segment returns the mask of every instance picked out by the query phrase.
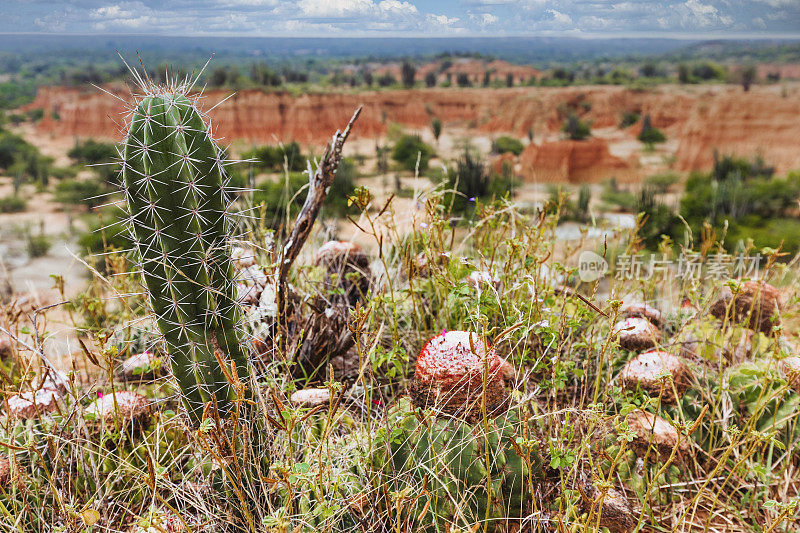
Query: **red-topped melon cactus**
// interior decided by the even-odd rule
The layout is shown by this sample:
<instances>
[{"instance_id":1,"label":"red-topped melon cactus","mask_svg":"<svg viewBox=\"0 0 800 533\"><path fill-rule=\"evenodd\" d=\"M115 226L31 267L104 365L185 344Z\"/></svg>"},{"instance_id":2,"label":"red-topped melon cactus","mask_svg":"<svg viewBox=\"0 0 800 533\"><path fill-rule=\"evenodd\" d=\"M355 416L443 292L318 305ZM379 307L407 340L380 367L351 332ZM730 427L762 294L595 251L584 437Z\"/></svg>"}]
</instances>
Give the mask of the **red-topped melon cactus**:
<instances>
[{"instance_id":1,"label":"red-topped melon cactus","mask_svg":"<svg viewBox=\"0 0 800 533\"><path fill-rule=\"evenodd\" d=\"M415 407L432 407L447 414L463 418L471 423L483 417L483 397L485 389L486 416L496 416L508 408L508 393L505 387L507 381L514 378L514 367L495 352L479 334L462 331L448 331L434 337L424 346L416 362L415 375L410 387L411 400Z\"/></svg>"},{"instance_id":2,"label":"red-topped melon cactus","mask_svg":"<svg viewBox=\"0 0 800 533\"><path fill-rule=\"evenodd\" d=\"M513 366L504 359L479 334L463 331L448 331L434 337L425 345L416 362L415 375L410 387L410 398L402 398L389 408L382 433L387 445L378 445L372 462L386 478L415 486L427 485L427 497L418 499L408 513L418 521L409 528L415 530L443 530L456 524L460 527L470 528L487 520L498 526L507 527L518 518L529 515L535 507L532 489L545 479L547 461L541 441L526 430L518 409L512 407L505 385L514 375ZM532 438L522 441L517 438L523 434ZM484 415L492 420L484 424Z\"/></svg>"}]
</instances>

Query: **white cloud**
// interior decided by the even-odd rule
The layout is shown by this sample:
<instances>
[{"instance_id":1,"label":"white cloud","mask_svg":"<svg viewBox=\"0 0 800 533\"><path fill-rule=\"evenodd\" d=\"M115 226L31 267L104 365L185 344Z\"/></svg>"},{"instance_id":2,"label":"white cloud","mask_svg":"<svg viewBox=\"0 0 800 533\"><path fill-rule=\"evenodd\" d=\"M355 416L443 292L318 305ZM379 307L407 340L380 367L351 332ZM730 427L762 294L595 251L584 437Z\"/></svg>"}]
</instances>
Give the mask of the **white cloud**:
<instances>
[{"instance_id":1,"label":"white cloud","mask_svg":"<svg viewBox=\"0 0 800 533\"><path fill-rule=\"evenodd\" d=\"M684 18L689 26L709 27L710 26L723 25L727 26L733 24L733 20L730 16L721 15L716 7L712 5L703 3L699 0L687 0L684 5L689 12L688 16Z\"/></svg>"},{"instance_id":2,"label":"white cloud","mask_svg":"<svg viewBox=\"0 0 800 533\"><path fill-rule=\"evenodd\" d=\"M418 15L418 11L415 5L410 2L401 0L383 0L377 4L372 0L300 0L295 6L294 2L286 2L283 6L285 14L290 14L299 7L302 16L313 18L344 18L359 17L366 23L378 19L385 19L393 17L412 17Z\"/></svg>"},{"instance_id":3,"label":"white cloud","mask_svg":"<svg viewBox=\"0 0 800 533\"><path fill-rule=\"evenodd\" d=\"M553 9L549 9L546 11L553 16L553 20L558 24L567 25L572 24L572 18L567 14Z\"/></svg>"},{"instance_id":4,"label":"white cloud","mask_svg":"<svg viewBox=\"0 0 800 533\"><path fill-rule=\"evenodd\" d=\"M279 0L222 0L219 4L225 7L273 7L279 4Z\"/></svg>"},{"instance_id":5,"label":"white cloud","mask_svg":"<svg viewBox=\"0 0 800 533\"><path fill-rule=\"evenodd\" d=\"M89 14L89 18L95 21L92 25L95 29L102 31L108 30L112 28L139 29L144 28L152 23L154 14L152 10L140 2L135 2L131 3L126 3L107 5L91 10Z\"/></svg>"},{"instance_id":6,"label":"white cloud","mask_svg":"<svg viewBox=\"0 0 800 533\"><path fill-rule=\"evenodd\" d=\"M379 10L383 13L389 14L406 15L413 15L418 13L416 6L407 1L391 0L383 0L378 5Z\"/></svg>"},{"instance_id":7,"label":"white cloud","mask_svg":"<svg viewBox=\"0 0 800 533\"><path fill-rule=\"evenodd\" d=\"M372 0L301 0L297 3L297 7L306 15L312 17L332 17L330 18L364 15L375 12L377 7Z\"/></svg>"},{"instance_id":8,"label":"white cloud","mask_svg":"<svg viewBox=\"0 0 800 533\"><path fill-rule=\"evenodd\" d=\"M428 14L427 17L428 21L442 26L451 26L461 20L457 17L449 17L444 14Z\"/></svg>"},{"instance_id":9,"label":"white cloud","mask_svg":"<svg viewBox=\"0 0 800 533\"><path fill-rule=\"evenodd\" d=\"M495 15L491 13L481 13L479 14L469 13L469 19L481 26L487 26L495 24L498 22L499 18Z\"/></svg>"},{"instance_id":10,"label":"white cloud","mask_svg":"<svg viewBox=\"0 0 800 533\"><path fill-rule=\"evenodd\" d=\"M754 2L759 3L763 3L775 8L788 7L800 7L800 1L796 0L753 0Z\"/></svg>"},{"instance_id":11,"label":"white cloud","mask_svg":"<svg viewBox=\"0 0 800 533\"><path fill-rule=\"evenodd\" d=\"M70 14L71 8L68 8L64 10L55 10L41 17L34 18L34 25L42 31L53 32L64 31L67 27L67 21Z\"/></svg>"},{"instance_id":12,"label":"white cloud","mask_svg":"<svg viewBox=\"0 0 800 533\"><path fill-rule=\"evenodd\" d=\"M521 7L528 10L541 8L546 5L552 5L553 2L546 0L519 0L518 2Z\"/></svg>"},{"instance_id":13,"label":"white cloud","mask_svg":"<svg viewBox=\"0 0 800 533\"><path fill-rule=\"evenodd\" d=\"M613 24L611 19L592 15L591 16L581 17L579 20L579 26L583 28L594 30L602 30L610 28Z\"/></svg>"},{"instance_id":14,"label":"white cloud","mask_svg":"<svg viewBox=\"0 0 800 533\"><path fill-rule=\"evenodd\" d=\"M39 31L82 32L94 30L103 33L131 31L158 34L181 32L189 34L239 33L246 35L290 34L305 35L390 33L400 35L409 32L435 35L471 32L478 34L490 31L494 34L546 31L556 33L585 31L611 34L616 31L646 32L656 30L668 32L702 32L773 31L790 29L800 15L800 0L453 0L441 4L411 0L194 0L5 0L9 5L15 1L38 7L21 16L20 22L0 17L0 31Z\"/></svg>"}]
</instances>

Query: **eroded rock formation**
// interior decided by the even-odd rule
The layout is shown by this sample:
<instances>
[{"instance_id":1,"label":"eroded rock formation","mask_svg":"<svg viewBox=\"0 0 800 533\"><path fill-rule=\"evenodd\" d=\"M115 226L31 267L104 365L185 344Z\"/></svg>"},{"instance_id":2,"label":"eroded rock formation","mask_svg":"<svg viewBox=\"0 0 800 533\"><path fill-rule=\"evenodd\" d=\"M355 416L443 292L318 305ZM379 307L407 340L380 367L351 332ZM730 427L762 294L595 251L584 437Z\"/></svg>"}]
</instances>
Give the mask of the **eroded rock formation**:
<instances>
[{"instance_id":1,"label":"eroded rock formation","mask_svg":"<svg viewBox=\"0 0 800 533\"><path fill-rule=\"evenodd\" d=\"M713 163L713 150L749 157L759 153L781 173L800 167L800 152L795 148L800 129L794 115L800 103L800 91L792 90L782 94L779 86L761 86L744 93L739 86L720 86L705 88L662 87L649 91L635 91L620 87L519 88L454 90L442 89L319 93L299 95L250 89L232 95L226 89L205 92L202 106L209 110L219 137L262 143L295 140L304 144L322 144L328 140L328 134L347 121L358 104L365 106L353 136L367 138L383 135L391 122L421 130L428 129L432 115L440 118L446 125L456 125L490 133L510 133L522 138L532 131L536 141L522 158L522 167L534 165L549 179L580 181L605 179L612 174L622 181L636 170L636 162L609 152L608 142L603 136L585 141L540 141L543 133L553 137L563 123L565 110L578 109L582 119L591 121L593 130L617 127L623 112L631 111L649 115L654 126L663 129L669 139L677 141L675 170L709 169ZM37 127L42 132L62 136L121 138L120 129L109 117L123 124L125 111L124 102L93 88L42 87L30 108L44 108L44 117ZM124 100L130 100L130 91L120 85L104 88ZM620 133L634 143L638 124ZM539 177L523 169L526 180Z\"/></svg>"}]
</instances>

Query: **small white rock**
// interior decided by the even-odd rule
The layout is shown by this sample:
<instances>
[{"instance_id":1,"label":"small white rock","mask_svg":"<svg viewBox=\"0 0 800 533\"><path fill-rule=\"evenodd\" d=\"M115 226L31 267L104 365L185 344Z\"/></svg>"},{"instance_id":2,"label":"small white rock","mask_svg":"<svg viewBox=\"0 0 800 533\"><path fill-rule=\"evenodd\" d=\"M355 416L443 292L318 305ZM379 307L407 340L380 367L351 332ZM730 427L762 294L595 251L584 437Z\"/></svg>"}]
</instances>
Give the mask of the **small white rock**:
<instances>
[{"instance_id":1,"label":"small white rock","mask_svg":"<svg viewBox=\"0 0 800 533\"><path fill-rule=\"evenodd\" d=\"M297 406L306 407L315 407L321 405L326 405L330 403L330 393L328 389L316 388L314 389L305 389L294 392L290 398L291 403Z\"/></svg>"}]
</instances>

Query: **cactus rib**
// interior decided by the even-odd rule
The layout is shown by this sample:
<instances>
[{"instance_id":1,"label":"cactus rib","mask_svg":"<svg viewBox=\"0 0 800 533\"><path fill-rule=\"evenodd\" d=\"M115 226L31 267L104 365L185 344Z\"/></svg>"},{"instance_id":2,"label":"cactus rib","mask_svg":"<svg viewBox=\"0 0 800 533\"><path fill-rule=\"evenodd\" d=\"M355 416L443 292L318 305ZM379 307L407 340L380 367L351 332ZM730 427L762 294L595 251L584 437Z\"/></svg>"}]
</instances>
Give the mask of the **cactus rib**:
<instances>
[{"instance_id":1,"label":"cactus rib","mask_svg":"<svg viewBox=\"0 0 800 533\"><path fill-rule=\"evenodd\" d=\"M128 134L124 142L122 182L129 212L132 234L140 260L143 282L149 294L149 301L170 356L170 366L181 390L185 405L193 422L199 423L206 403L215 402L223 415L229 409L236 393L217 357L228 367L233 363L240 380L247 378L247 358L241 344L240 322L241 312L234 295L233 270L229 254L229 200L222 152L215 143L199 111L184 89L179 87L167 89L151 88L134 109Z\"/></svg>"}]
</instances>

